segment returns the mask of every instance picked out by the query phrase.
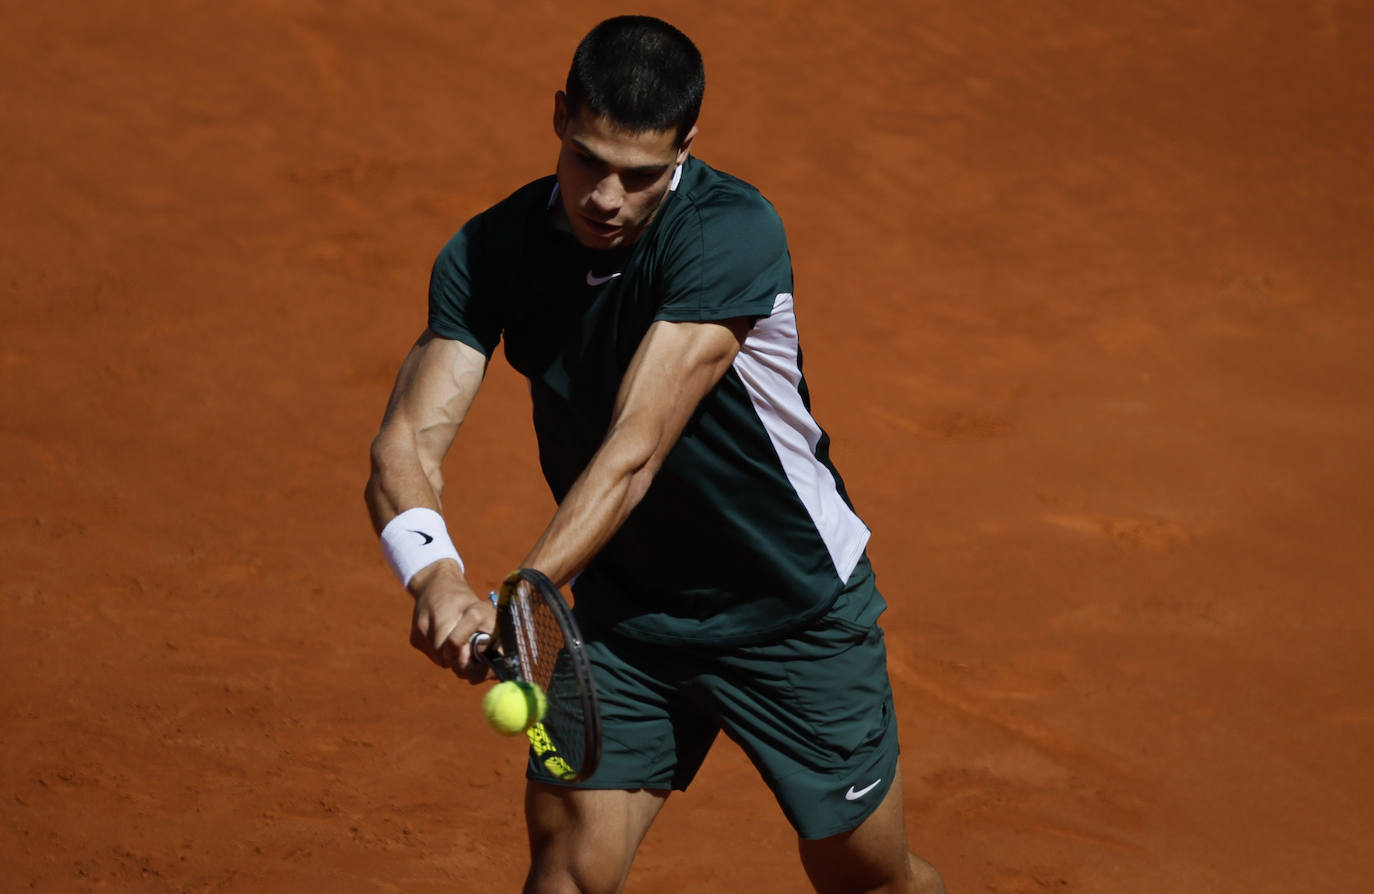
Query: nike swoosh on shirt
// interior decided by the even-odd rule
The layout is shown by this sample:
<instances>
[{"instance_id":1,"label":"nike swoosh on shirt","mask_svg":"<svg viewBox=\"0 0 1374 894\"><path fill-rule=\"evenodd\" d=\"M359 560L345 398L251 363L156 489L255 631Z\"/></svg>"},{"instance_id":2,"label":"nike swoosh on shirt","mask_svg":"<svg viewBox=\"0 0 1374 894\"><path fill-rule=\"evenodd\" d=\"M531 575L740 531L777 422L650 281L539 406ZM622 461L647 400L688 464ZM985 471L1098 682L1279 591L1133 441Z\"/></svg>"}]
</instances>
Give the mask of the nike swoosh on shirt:
<instances>
[{"instance_id":1,"label":"nike swoosh on shirt","mask_svg":"<svg viewBox=\"0 0 1374 894\"><path fill-rule=\"evenodd\" d=\"M604 284L609 281L620 276L620 272L613 273L606 276L597 276L589 269L586 275L586 281L587 285L595 287Z\"/></svg>"},{"instance_id":2,"label":"nike swoosh on shirt","mask_svg":"<svg viewBox=\"0 0 1374 894\"><path fill-rule=\"evenodd\" d=\"M860 790L856 790L852 785L844 796L846 800L853 801L862 797L876 787L882 780L880 778L869 785Z\"/></svg>"}]
</instances>

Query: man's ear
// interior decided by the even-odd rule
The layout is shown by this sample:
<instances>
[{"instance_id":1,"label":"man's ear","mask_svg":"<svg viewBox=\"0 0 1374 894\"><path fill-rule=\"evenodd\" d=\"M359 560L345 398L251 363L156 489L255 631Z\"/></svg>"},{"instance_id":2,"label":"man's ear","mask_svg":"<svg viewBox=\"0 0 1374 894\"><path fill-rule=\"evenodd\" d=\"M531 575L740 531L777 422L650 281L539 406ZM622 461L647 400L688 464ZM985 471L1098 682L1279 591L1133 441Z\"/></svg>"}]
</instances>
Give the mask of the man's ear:
<instances>
[{"instance_id":1,"label":"man's ear","mask_svg":"<svg viewBox=\"0 0 1374 894\"><path fill-rule=\"evenodd\" d=\"M690 153L691 146L695 137L698 132L698 127L694 125L678 146L676 163L680 165L684 163Z\"/></svg>"},{"instance_id":2,"label":"man's ear","mask_svg":"<svg viewBox=\"0 0 1374 894\"><path fill-rule=\"evenodd\" d=\"M566 95L562 90L558 90L555 94L553 121L554 130L560 141L563 139L567 124L567 108Z\"/></svg>"}]
</instances>

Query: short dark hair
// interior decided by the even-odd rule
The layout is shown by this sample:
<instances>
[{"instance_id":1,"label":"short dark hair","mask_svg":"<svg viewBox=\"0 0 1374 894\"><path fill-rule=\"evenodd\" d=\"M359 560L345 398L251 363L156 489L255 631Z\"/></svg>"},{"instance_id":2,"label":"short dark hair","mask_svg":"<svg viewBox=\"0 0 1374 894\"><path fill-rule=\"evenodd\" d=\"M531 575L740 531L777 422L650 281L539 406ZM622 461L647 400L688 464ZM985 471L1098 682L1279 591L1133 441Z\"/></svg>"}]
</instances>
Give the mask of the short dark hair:
<instances>
[{"instance_id":1,"label":"short dark hair","mask_svg":"<svg viewBox=\"0 0 1374 894\"><path fill-rule=\"evenodd\" d=\"M675 127L679 144L697 121L706 84L701 54L689 38L670 24L649 16L620 16L602 21L579 43L572 61L565 90L568 113L575 116L584 106L630 132L659 131Z\"/></svg>"}]
</instances>

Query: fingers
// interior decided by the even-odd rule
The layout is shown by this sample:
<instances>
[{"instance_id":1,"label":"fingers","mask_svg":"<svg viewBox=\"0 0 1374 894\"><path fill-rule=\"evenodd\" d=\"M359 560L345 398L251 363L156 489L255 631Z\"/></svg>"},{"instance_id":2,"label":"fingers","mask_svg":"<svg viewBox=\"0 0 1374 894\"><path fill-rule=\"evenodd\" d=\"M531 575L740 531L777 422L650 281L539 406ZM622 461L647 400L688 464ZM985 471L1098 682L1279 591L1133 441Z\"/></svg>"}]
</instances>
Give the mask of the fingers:
<instances>
[{"instance_id":1,"label":"fingers","mask_svg":"<svg viewBox=\"0 0 1374 894\"><path fill-rule=\"evenodd\" d=\"M488 663L481 655L481 651L490 639L490 635L484 632L478 632L469 637L462 638L460 644L455 645L457 629L444 646L445 655L453 657L446 665L461 679L474 684L481 683L491 675L491 669Z\"/></svg>"},{"instance_id":2,"label":"fingers","mask_svg":"<svg viewBox=\"0 0 1374 894\"><path fill-rule=\"evenodd\" d=\"M456 661L452 666L459 677L475 684L481 682L490 676L491 670L488 664L480 655L480 651L488 646L494 626L495 613L489 602L480 599L477 604L469 609L470 613L476 616L475 629L465 634L461 633L462 628L455 628L450 638L450 644L455 638L461 641L456 650Z\"/></svg>"},{"instance_id":3,"label":"fingers","mask_svg":"<svg viewBox=\"0 0 1374 894\"><path fill-rule=\"evenodd\" d=\"M463 657L454 669L454 673L461 679L473 684L481 683L492 675L491 666L474 651L470 651L469 655Z\"/></svg>"},{"instance_id":4,"label":"fingers","mask_svg":"<svg viewBox=\"0 0 1374 894\"><path fill-rule=\"evenodd\" d=\"M479 682L488 676L488 667L474 655L470 640L476 633L492 631L494 624L494 610L488 603L473 596L470 591L458 592L451 589L433 594L428 587L417 599L411 625L410 643L438 666L453 670L457 675L472 682Z\"/></svg>"}]
</instances>

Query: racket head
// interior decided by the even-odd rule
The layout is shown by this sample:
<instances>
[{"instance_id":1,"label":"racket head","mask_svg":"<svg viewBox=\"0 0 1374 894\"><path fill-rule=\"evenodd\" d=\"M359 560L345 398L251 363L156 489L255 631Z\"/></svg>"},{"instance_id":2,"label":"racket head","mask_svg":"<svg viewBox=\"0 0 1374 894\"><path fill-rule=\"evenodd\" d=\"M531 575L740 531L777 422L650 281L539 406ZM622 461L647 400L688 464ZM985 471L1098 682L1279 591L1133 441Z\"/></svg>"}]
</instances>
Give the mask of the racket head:
<instances>
[{"instance_id":1,"label":"racket head","mask_svg":"<svg viewBox=\"0 0 1374 894\"><path fill-rule=\"evenodd\" d=\"M557 778L568 783L589 778L599 764L601 748L600 715L590 661L586 654L584 640L566 601L551 580L538 570L521 568L508 575L497 594L496 635L482 654L500 680L515 680L539 686L548 699L544 719L526 731L536 759Z\"/></svg>"}]
</instances>

